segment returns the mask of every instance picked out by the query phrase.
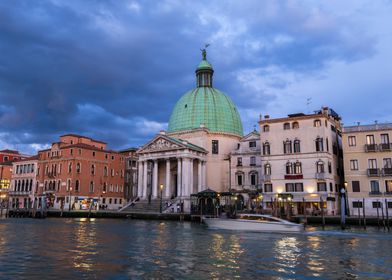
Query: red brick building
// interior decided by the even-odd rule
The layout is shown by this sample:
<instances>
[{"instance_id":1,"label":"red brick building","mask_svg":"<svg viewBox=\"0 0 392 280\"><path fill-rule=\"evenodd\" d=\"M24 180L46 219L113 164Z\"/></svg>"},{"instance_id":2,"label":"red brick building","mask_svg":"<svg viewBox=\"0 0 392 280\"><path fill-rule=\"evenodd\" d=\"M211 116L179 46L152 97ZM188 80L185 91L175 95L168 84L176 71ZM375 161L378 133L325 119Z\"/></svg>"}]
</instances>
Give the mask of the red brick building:
<instances>
[{"instance_id":1,"label":"red brick building","mask_svg":"<svg viewBox=\"0 0 392 280\"><path fill-rule=\"evenodd\" d=\"M55 209L65 209L86 210L91 208L92 210L105 209L118 209L124 204L124 157L117 152L108 150L105 142L74 134L67 134L60 137L60 141L52 144L50 149L39 151L37 182L38 195L42 195L46 196L47 205Z\"/></svg>"}]
</instances>

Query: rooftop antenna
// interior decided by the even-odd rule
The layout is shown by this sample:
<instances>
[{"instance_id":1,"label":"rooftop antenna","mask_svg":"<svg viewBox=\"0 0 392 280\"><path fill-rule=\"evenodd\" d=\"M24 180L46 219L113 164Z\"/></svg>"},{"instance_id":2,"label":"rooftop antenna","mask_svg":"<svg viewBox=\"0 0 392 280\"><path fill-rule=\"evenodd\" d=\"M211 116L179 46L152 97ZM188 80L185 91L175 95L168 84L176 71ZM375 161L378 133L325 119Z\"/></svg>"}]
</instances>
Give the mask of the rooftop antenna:
<instances>
[{"instance_id":1,"label":"rooftop antenna","mask_svg":"<svg viewBox=\"0 0 392 280\"><path fill-rule=\"evenodd\" d=\"M310 107L309 109L311 102L312 98L310 97L306 99L306 103L307 109L308 114L310 114Z\"/></svg>"}]
</instances>

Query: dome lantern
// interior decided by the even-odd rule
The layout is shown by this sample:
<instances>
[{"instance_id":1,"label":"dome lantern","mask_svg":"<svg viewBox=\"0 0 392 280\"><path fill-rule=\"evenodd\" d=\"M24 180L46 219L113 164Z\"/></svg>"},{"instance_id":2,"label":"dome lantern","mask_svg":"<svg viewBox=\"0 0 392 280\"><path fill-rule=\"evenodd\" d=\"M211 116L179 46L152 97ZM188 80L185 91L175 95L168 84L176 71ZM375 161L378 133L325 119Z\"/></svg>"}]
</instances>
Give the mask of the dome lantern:
<instances>
[{"instance_id":1,"label":"dome lantern","mask_svg":"<svg viewBox=\"0 0 392 280\"><path fill-rule=\"evenodd\" d=\"M201 49L202 55L202 60L199 64L195 72L196 72L196 77L197 87L212 87L212 78L214 70L213 69L211 65L207 60L206 58L207 54L206 49L209 45L207 44L204 49Z\"/></svg>"}]
</instances>

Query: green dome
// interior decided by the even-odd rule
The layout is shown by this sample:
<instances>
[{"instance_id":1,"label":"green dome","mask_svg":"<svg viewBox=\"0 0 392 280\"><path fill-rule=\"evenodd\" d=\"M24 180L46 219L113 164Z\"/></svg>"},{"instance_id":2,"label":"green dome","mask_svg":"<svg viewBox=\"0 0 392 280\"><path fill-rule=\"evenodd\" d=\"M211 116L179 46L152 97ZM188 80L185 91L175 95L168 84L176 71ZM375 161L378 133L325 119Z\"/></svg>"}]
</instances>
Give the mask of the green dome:
<instances>
[{"instance_id":1,"label":"green dome","mask_svg":"<svg viewBox=\"0 0 392 280\"><path fill-rule=\"evenodd\" d=\"M211 65L208 61L203 59L199 64L196 71L198 70L207 69L211 69L212 71L212 67Z\"/></svg>"},{"instance_id":2,"label":"green dome","mask_svg":"<svg viewBox=\"0 0 392 280\"><path fill-rule=\"evenodd\" d=\"M211 131L218 132L224 132L241 136L243 135L243 129L241 120L238 112L234 104L228 96L213 87L204 86L202 87L198 87L188 92L180 98L180 99L176 104L170 118L168 131L171 132L183 131L198 128L202 124Z\"/></svg>"}]
</instances>

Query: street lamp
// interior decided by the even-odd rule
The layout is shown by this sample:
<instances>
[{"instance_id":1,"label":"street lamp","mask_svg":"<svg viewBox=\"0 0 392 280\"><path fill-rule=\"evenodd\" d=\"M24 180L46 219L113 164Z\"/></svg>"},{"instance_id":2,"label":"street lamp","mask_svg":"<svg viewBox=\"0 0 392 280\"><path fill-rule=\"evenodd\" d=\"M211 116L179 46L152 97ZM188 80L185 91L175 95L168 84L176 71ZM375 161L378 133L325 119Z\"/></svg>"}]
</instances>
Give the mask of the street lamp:
<instances>
[{"instance_id":1,"label":"street lamp","mask_svg":"<svg viewBox=\"0 0 392 280\"><path fill-rule=\"evenodd\" d=\"M162 184L160 184L160 213L162 213L162 198L163 200L162 196L164 185Z\"/></svg>"}]
</instances>

